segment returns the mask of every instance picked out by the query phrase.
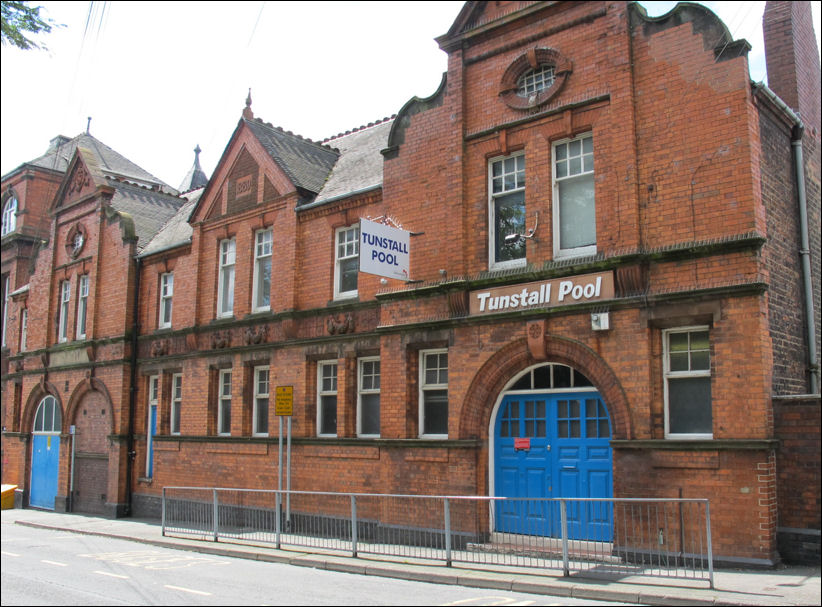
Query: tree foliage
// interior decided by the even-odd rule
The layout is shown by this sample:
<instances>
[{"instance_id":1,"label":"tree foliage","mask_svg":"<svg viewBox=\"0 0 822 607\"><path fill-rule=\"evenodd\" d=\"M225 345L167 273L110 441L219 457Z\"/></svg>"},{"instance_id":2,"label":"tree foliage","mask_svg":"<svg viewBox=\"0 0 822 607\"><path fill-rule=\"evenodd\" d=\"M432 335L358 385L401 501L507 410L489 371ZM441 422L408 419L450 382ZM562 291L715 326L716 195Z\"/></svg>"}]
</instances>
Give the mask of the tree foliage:
<instances>
[{"instance_id":1,"label":"tree foliage","mask_svg":"<svg viewBox=\"0 0 822 607\"><path fill-rule=\"evenodd\" d=\"M2 45L11 44L23 50L46 48L26 37L25 32L34 34L42 32L49 33L55 25L51 19L43 19L39 14L41 6L32 6L26 1L2 1Z\"/></svg>"}]
</instances>

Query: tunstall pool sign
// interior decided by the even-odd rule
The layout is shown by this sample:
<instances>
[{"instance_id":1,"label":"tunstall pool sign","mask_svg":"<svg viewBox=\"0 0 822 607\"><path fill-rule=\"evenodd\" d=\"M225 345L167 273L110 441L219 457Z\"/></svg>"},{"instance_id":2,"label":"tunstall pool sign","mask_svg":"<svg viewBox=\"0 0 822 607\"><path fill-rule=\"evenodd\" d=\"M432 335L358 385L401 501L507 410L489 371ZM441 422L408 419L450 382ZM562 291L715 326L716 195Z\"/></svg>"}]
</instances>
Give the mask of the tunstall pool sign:
<instances>
[{"instance_id":1,"label":"tunstall pool sign","mask_svg":"<svg viewBox=\"0 0 822 607\"><path fill-rule=\"evenodd\" d=\"M359 271L380 276L402 280L410 280L409 271L410 267L409 254L409 232L365 219L360 219Z\"/></svg>"}]
</instances>

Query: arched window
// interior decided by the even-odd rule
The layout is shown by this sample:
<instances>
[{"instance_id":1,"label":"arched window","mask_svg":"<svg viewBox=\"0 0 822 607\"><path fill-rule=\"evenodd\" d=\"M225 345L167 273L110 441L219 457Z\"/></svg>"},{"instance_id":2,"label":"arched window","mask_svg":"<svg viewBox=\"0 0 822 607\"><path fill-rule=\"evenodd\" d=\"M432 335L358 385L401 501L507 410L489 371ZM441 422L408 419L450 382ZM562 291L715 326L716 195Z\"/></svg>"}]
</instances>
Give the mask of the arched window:
<instances>
[{"instance_id":1,"label":"arched window","mask_svg":"<svg viewBox=\"0 0 822 607\"><path fill-rule=\"evenodd\" d=\"M16 226L17 205L18 206L16 195L13 195L8 198L3 208L2 219L2 227L0 231L0 236L5 236L15 230Z\"/></svg>"},{"instance_id":2,"label":"arched window","mask_svg":"<svg viewBox=\"0 0 822 607\"><path fill-rule=\"evenodd\" d=\"M36 433L60 433L62 429L62 414L60 406L55 398L48 394L40 403L36 412L33 431Z\"/></svg>"}]
</instances>

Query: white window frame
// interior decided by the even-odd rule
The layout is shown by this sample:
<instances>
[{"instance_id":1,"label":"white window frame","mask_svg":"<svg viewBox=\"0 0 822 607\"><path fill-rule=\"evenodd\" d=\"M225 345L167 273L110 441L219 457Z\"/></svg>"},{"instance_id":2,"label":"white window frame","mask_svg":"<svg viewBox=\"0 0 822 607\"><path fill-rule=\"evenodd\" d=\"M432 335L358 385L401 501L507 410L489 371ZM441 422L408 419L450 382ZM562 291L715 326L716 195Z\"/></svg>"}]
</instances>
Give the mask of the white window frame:
<instances>
[{"instance_id":1,"label":"white window frame","mask_svg":"<svg viewBox=\"0 0 822 607\"><path fill-rule=\"evenodd\" d=\"M672 380L694 378L707 378L711 381L710 335L708 326L689 326L687 327L680 327L664 330L662 334L663 342L663 366L664 382L665 416L664 422L665 426L665 438L670 439L679 439L700 440L713 438L713 432L695 433L672 432L670 426L670 389L669 382ZM671 371L670 348L670 335L685 333L689 334L698 332L709 332L707 355L708 353L708 369L702 369L678 371ZM702 352L706 350L691 350L690 343L688 348L689 368L692 352ZM713 424L712 401L710 404L711 424Z\"/></svg>"},{"instance_id":2,"label":"white window frame","mask_svg":"<svg viewBox=\"0 0 822 607\"><path fill-rule=\"evenodd\" d=\"M524 237L525 229L526 205L525 195L526 187L526 159L524 151L513 154L493 158L488 161L488 193L489 241L488 245L489 263L489 269L493 270L525 267L527 263L526 239L520 238L515 244L522 246L523 256L508 260L497 260L497 243L496 212L497 200L516 195L522 195L523 221L522 232L516 232ZM511 160L514 164L513 171L509 170L505 165ZM500 172L495 175L495 166L500 166ZM503 241L506 235L501 235ZM519 168L520 160L523 165ZM513 183L509 180L513 176Z\"/></svg>"},{"instance_id":3,"label":"white window frame","mask_svg":"<svg viewBox=\"0 0 822 607\"><path fill-rule=\"evenodd\" d=\"M28 312L27 308L23 308L21 311L20 346L20 352L26 351L27 347L27 334L28 316Z\"/></svg>"},{"instance_id":4,"label":"white window frame","mask_svg":"<svg viewBox=\"0 0 822 607\"><path fill-rule=\"evenodd\" d=\"M253 368L253 380L254 384L253 397L252 430L254 436L268 436L269 432L269 422L270 418L269 414L270 392L270 366L257 366ZM265 408L265 431L261 431L258 427L260 420L260 412L261 408Z\"/></svg>"},{"instance_id":5,"label":"white window frame","mask_svg":"<svg viewBox=\"0 0 822 607\"><path fill-rule=\"evenodd\" d=\"M236 256L236 242L234 238L226 239L220 241L218 249L219 259L217 310L217 318L224 318L233 316L234 302L234 288Z\"/></svg>"},{"instance_id":6,"label":"white window frame","mask_svg":"<svg viewBox=\"0 0 822 607\"><path fill-rule=\"evenodd\" d=\"M336 407L338 403L338 376L339 368L337 360L317 361L317 432L318 436L332 437L337 437L337 424ZM330 398L333 397L335 406L335 410L334 433L322 432L324 425L323 402L324 398ZM333 376L330 372L333 367ZM326 370L330 373L326 376Z\"/></svg>"},{"instance_id":7,"label":"white window frame","mask_svg":"<svg viewBox=\"0 0 822 607\"><path fill-rule=\"evenodd\" d=\"M231 432L231 411L232 389L232 369L221 369L218 376L217 399L218 397L217 410L217 433L221 436L230 436ZM228 407L228 428L224 427L223 422L225 410Z\"/></svg>"},{"instance_id":8,"label":"white window frame","mask_svg":"<svg viewBox=\"0 0 822 607\"><path fill-rule=\"evenodd\" d=\"M18 203L16 196L12 195L7 200L3 207L2 218L2 223L0 227L0 236L5 236L15 231L16 227L16 219Z\"/></svg>"},{"instance_id":9,"label":"white window frame","mask_svg":"<svg viewBox=\"0 0 822 607\"><path fill-rule=\"evenodd\" d=\"M171 328L172 324L173 306L174 278L173 272L168 272L160 275L160 292L159 311L158 328Z\"/></svg>"},{"instance_id":10,"label":"white window frame","mask_svg":"<svg viewBox=\"0 0 822 607\"><path fill-rule=\"evenodd\" d=\"M358 223L353 225L339 228L335 231L334 244L335 257L334 276L334 300L352 298L358 296L358 288L343 291L341 282L343 277L342 264L354 258L358 260L359 254L360 227ZM358 268L359 264L357 260Z\"/></svg>"},{"instance_id":11,"label":"white window frame","mask_svg":"<svg viewBox=\"0 0 822 607\"><path fill-rule=\"evenodd\" d=\"M62 410L60 404L54 396L49 394L44 397L40 402L36 411L32 429L34 434L60 434L62 431Z\"/></svg>"},{"instance_id":12,"label":"white window frame","mask_svg":"<svg viewBox=\"0 0 822 607\"><path fill-rule=\"evenodd\" d=\"M367 433L363 431L363 398L377 395L377 413L381 425L381 413L380 390L381 376L380 357L365 357L358 360L357 403L357 436L367 438L378 438L380 435L379 429L377 433ZM377 372L373 373L374 368L371 363L376 363ZM364 372L368 367L372 372L367 375Z\"/></svg>"},{"instance_id":13,"label":"white window frame","mask_svg":"<svg viewBox=\"0 0 822 607\"><path fill-rule=\"evenodd\" d=\"M87 332L87 316L88 306L89 284L89 275L86 274L79 277L78 282L78 299L77 308L76 333L76 339L81 340L86 338Z\"/></svg>"},{"instance_id":14,"label":"white window frame","mask_svg":"<svg viewBox=\"0 0 822 607\"><path fill-rule=\"evenodd\" d=\"M448 389L448 349L432 349L419 351L419 432L421 437L430 438L440 438L444 439L448 437L447 423L448 415L448 397L447 393ZM446 391L446 429L445 433L426 433L426 401L427 393L433 391ZM440 361L440 356L444 354L446 356L445 367L437 366L436 369L437 381L429 383L427 380L429 368L428 364L430 356L436 356L438 364Z\"/></svg>"},{"instance_id":15,"label":"white window frame","mask_svg":"<svg viewBox=\"0 0 822 607\"><path fill-rule=\"evenodd\" d=\"M254 262L254 266L252 296L252 311L257 312L270 311L272 254L273 250L273 231L270 227L269 229L259 230L255 233ZM264 288L260 283L268 283L267 293ZM265 279L260 276L264 271L266 274ZM268 301L260 301L263 297Z\"/></svg>"},{"instance_id":16,"label":"white window frame","mask_svg":"<svg viewBox=\"0 0 822 607\"><path fill-rule=\"evenodd\" d=\"M171 394L170 417L170 434L178 436L181 432L181 416L182 394L182 373L174 373L171 379Z\"/></svg>"},{"instance_id":17,"label":"white window frame","mask_svg":"<svg viewBox=\"0 0 822 607\"><path fill-rule=\"evenodd\" d=\"M557 141L552 144L553 228L554 258L562 258L592 255L597 253L596 199L595 194L593 134L589 132L574 137ZM565 247L562 243L562 227L560 189L561 184L590 179L591 183L593 202L593 227L594 243L573 247ZM564 146L567 151L571 144L576 141L580 142L580 154L563 158L558 157L558 148ZM580 159L580 171L558 177L558 165L563 164L567 173L569 167L575 169L573 159ZM590 154L584 151L586 140L591 140L591 149ZM586 160L590 160L589 166L586 168Z\"/></svg>"},{"instance_id":18,"label":"white window frame","mask_svg":"<svg viewBox=\"0 0 822 607\"><path fill-rule=\"evenodd\" d=\"M63 343L68 341L68 322L70 301L71 285L69 280L60 281L60 297L59 310L58 333L58 342Z\"/></svg>"},{"instance_id":19,"label":"white window frame","mask_svg":"<svg viewBox=\"0 0 822 607\"><path fill-rule=\"evenodd\" d=\"M148 377L148 398L147 415L146 438L147 442L146 457L146 471L152 470L153 477L153 468L151 460L153 456L153 435L151 429L151 417L152 407L156 407L157 417L157 423L159 427L160 412L159 405L161 393L161 388L160 375L153 375Z\"/></svg>"}]
</instances>

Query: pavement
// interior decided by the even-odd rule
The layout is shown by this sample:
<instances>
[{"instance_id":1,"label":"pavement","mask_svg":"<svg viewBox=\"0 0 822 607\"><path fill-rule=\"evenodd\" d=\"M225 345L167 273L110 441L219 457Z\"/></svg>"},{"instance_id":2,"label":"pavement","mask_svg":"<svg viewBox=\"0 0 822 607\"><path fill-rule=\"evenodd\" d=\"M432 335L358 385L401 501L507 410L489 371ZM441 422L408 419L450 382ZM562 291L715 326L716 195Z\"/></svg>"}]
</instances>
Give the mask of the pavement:
<instances>
[{"instance_id":1,"label":"pavement","mask_svg":"<svg viewBox=\"0 0 822 607\"><path fill-rule=\"evenodd\" d=\"M111 519L27 509L2 510L2 524L12 524L127 540L141 543L214 555L288 564L334 571L409 580L601 601L659 605L821 605L820 567L787 566L764 570L714 570L714 589L704 581L654 578L626 577L610 580L563 576L559 573L531 568L489 567L473 564L461 564L448 567L441 561L409 560L392 560L386 557L358 558L320 552L273 548L263 544L220 542L163 536L159 521L133 518Z\"/></svg>"}]
</instances>

